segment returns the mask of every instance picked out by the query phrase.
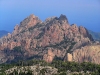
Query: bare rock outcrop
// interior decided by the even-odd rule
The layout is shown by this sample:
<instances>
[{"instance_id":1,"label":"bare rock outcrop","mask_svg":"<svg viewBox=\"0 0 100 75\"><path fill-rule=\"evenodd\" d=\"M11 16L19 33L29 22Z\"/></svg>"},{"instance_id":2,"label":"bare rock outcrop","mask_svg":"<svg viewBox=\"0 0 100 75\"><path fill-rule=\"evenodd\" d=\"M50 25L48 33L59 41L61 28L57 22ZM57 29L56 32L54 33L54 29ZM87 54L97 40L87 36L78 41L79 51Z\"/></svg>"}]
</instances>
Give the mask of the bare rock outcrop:
<instances>
[{"instance_id":1,"label":"bare rock outcrop","mask_svg":"<svg viewBox=\"0 0 100 75\"><path fill-rule=\"evenodd\" d=\"M92 62L93 63L100 64L100 59L99 61L100 57L100 45L91 45L89 46L82 47L79 49L75 49L77 50L73 51L72 56L73 60L71 61L80 62Z\"/></svg>"},{"instance_id":2,"label":"bare rock outcrop","mask_svg":"<svg viewBox=\"0 0 100 75\"><path fill-rule=\"evenodd\" d=\"M93 41L93 37L91 35L90 36L88 31L85 27L79 26L79 30L81 34L85 37L91 38L89 39L92 41Z\"/></svg>"},{"instance_id":3,"label":"bare rock outcrop","mask_svg":"<svg viewBox=\"0 0 100 75\"><path fill-rule=\"evenodd\" d=\"M71 53L67 53L65 57L64 61L71 61L69 62L73 61L73 58L71 57L73 57Z\"/></svg>"},{"instance_id":4,"label":"bare rock outcrop","mask_svg":"<svg viewBox=\"0 0 100 75\"><path fill-rule=\"evenodd\" d=\"M59 16L61 17L53 17L46 19L43 23L37 16L33 15L30 15L30 16L24 19L20 24L15 26L14 31L13 30L12 34L8 34L7 36L1 38L0 41L0 50L6 50L10 50L12 54L10 54L11 53L7 54L6 51L1 55L8 56L10 61L10 58L12 61L12 58L15 59L19 57L16 57L19 55L21 58L21 54L19 53L23 53L22 54L23 59L29 58L33 58L42 59L48 62L52 62L53 60L56 56L62 59L66 56L67 52L68 54L69 52L68 57L70 56L70 58L68 58L68 62L69 61L73 60L73 56L69 55L77 51L81 51L76 49L79 49L87 45L91 44L93 40L92 36L88 33L87 29L81 26L79 27L75 24L69 25L67 17L64 15ZM14 51L14 50L17 46L20 52L18 52ZM6 62L8 59L4 61ZM76 57L75 60L77 61ZM10 56L13 55L12 57ZM76 54L75 56L77 56ZM80 62L79 60L78 62Z\"/></svg>"},{"instance_id":5,"label":"bare rock outcrop","mask_svg":"<svg viewBox=\"0 0 100 75\"><path fill-rule=\"evenodd\" d=\"M19 26L18 23L15 27L13 32L12 35L15 35L20 32L19 31L18 28L19 30Z\"/></svg>"},{"instance_id":6,"label":"bare rock outcrop","mask_svg":"<svg viewBox=\"0 0 100 75\"><path fill-rule=\"evenodd\" d=\"M51 49L47 51L49 52L48 53L44 55L43 59L47 62L52 62L55 55L54 54Z\"/></svg>"}]
</instances>

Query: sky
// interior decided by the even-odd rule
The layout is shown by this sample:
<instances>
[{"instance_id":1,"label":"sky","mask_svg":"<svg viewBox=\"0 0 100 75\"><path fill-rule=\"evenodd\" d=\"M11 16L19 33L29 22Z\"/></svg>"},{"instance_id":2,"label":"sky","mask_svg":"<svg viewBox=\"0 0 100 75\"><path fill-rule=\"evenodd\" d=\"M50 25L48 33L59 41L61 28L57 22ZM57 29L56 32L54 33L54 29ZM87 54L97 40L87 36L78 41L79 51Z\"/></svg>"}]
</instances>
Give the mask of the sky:
<instances>
[{"instance_id":1,"label":"sky","mask_svg":"<svg viewBox=\"0 0 100 75\"><path fill-rule=\"evenodd\" d=\"M16 24L20 24L20 22L31 14L33 14L37 16L43 21L47 18L50 17L55 16L59 17L62 14L66 15L66 17L67 17L70 24L73 24L74 23L79 26L81 25L85 27L90 30L97 32L100 32L100 0L0 0L0 30L6 30L10 32L12 32L14 28L14 27Z\"/></svg>"}]
</instances>

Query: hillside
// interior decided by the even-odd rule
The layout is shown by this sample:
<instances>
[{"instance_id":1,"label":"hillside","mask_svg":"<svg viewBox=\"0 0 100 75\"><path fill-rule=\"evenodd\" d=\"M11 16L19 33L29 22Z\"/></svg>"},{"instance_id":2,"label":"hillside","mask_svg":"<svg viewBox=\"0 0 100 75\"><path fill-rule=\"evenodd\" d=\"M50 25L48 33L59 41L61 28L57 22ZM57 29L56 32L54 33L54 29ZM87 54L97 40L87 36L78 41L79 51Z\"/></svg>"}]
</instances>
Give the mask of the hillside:
<instances>
[{"instance_id":1,"label":"hillside","mask_svg":"<svg viewBox=\"0 0 100 75\"><path fill-rule=\"evenodd\" d=\"M31 15L23 20L24 21L21 21L19 25L16 25L11 35L10 32L7 36L0 39L0 63L5 63L17 62L20 60L27 60L34 59L45 60L45 61L50 63L51 62L55 59L57 59L57 58L64 61L68 61L83 62L87 61L90 62L99 64L100 63L99 56L100 54L97 52L99 52L100 44L98 43L94 43L94 40L85 27L81 26L79 26L79 27L75 24L70 25L66 16L61 14L60 17L54 17L48 18L43 22L36 16L35 15ZM94 57L92 56L94 52L94 48L91 47L95 45L96 50L95 51L96 56ZM83 54L82 56L81 52L82 50ZM80 51L80 54L77 52ZM91 53L89 52L91 49ZM87 49L87 53L86 51Z\"/></svg>"},{"instance_id":2,"label":"hillside","mask_svg":"<svg viewBox=\"0 0 100 75\"><path fill-rule=\"evenodd\" d=\"M8 31L2 30L0 30L0 38L8 34Z\"/></svg>"},{"instance_id":3,"label":"hillside","mask_svg":"<svg viewBox=\"0 0 100 75\"><path fill-rule=\"evenodd\" d=\"M89 62L78 63L74 62L66 62L58 60L53 60L52 63L46 63L45 61L41 60L33 60L29 61L20 61L19 63L15 64L4 64L0 65L0 75L100 75L100 65L91 63Z\"/></svg>"},{"instance_id":4,"label":"hillside","mask_svg":"<svg viewBox=\"0 0 100 75\"><path fill-rule=\"evenodd\" d=\"M90 30L88 30L91 35L92 35L94 40L99 41L100 41L100 33L98 32L94 32Z\"/></svg>"}]
</instances>

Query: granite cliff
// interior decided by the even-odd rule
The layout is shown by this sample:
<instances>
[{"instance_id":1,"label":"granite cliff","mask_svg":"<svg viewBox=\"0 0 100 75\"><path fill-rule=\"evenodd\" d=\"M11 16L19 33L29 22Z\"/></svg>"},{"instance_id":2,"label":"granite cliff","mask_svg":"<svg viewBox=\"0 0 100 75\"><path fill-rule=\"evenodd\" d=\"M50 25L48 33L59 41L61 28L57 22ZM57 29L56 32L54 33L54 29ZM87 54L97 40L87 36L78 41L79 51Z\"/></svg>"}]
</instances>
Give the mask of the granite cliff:
<instances>
[{"instance_id":1,"label":"granite cliff","mask_svg":"<svg viewBox=\"0 0 100 75\"><path fill-rule=\"evenodd\" d=\"M54 17L48 18L43 22L36 16L35 15L31 15L23 20L20 24L15 26L14 30L11 35L10 33L6 36L1 38L0 41L0 63L8 62L7 63L14 61L12 62L14 62L18 60L22 60L33 59L42 59L48 62L52 62L53 59L55 59L55 57L62 59L60 60L68 61L72 61L81 62L85 61L85 58L82 57L87 57L86 60L86 61L90 61L91 59L91 62L100 63L99 58L100 54L98 54L100 44L99 43L95 43L95 48L96 48L95 52L96 56L93 57L92 54L93 56L94 48L92 51L92 46L94 47L93 45L94 41L92 37L89 33L87 29L85 27L81 26L79 26L79 27L75 24L70 25L66 16L61 14L60 17ZM91 54L90 52L91 50ZM83 52L83 56L82 54Z\"/></svg>"}]
</instances>

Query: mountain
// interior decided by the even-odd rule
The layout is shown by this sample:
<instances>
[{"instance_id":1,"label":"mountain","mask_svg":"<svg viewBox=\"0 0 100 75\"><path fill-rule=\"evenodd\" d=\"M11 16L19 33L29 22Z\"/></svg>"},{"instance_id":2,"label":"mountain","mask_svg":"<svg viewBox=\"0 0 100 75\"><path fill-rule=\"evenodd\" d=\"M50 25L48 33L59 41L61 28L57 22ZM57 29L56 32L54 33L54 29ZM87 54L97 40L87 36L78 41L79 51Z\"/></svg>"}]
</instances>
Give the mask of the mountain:
<instances>
[{"instance_id":1,"label":"mountain","mask_svg":"<svg viewBox=\"0 0 100 75\"><path fill-rule=\"evenodd\" d=\"M0 38L8 34L8 31L2 30L0 30Z\"/></svg>"},{"instance_id":2,"label":"mountain","mask_svg":"<svg viewBox=\"0 0 100 75\"><path fill-rule=\"evenodd\" d=\"M99 41L100 41L100 33L98 32L94 32L90 30L88 30L91 35L92 35L94 40Z\"/></svg>"},{"instance_id":3,"label":"mountain","mask_svg":"<svg viewBox=\"0 0 100 75\"><path fill-rule=\"evenodd\" d=\"M61 13L60 17L54 17L48 18L43 22L36 16L35 15L31 15L23 20L20 24L15 26L14 30L11 35L10 32L8 35L0 39L0 63L2 63L7 62L5 63L17 62L20 60L24 60L37 59L44 60L47 62L51 62L55 59L59 59L65 61L86 62L85 61L96 63L100 63L99 56L100 58L100 43L95 43L94 40L91 35L85 27L81 26L79 26L79 27L75 24L70 25L66 16L62 14Z\"/></svg>"}]
</instances>

